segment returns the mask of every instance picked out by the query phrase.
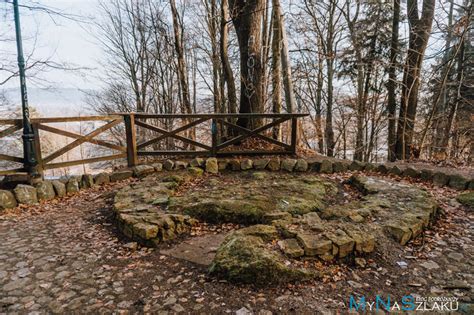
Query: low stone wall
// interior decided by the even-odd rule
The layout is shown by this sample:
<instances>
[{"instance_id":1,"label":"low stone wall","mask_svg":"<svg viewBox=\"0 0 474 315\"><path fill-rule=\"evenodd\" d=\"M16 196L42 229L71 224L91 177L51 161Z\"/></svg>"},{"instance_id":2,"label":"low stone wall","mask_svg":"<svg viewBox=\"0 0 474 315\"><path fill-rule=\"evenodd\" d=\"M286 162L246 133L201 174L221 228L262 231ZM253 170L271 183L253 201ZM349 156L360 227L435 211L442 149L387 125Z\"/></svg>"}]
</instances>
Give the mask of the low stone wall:
<instances>
[{"instance_id":1,"label":"low stone wall","mask_svg":"<svg viewBox=\"0 0 474 315\"><path fill-rule=\"evenodd\" d=\"M81 189L89 188L95 185L101 185L134 177L140 178L152 173L164 170L170 171L187 169L191 172L207 172L213 174L225 171L237 171L260 170L292 172L316 172L326 174L353 171L363 171L378 172L384 174L390 174L430 181L437 186L447 186L459 190L474 190L474 178L468 178L457 173L451 174L441 171L435 171L431 169L420 169L410 166L403 168L396 165L367 163L355 161L351 162L346 160L326 159L317 160L311 159L273 158L251 159L246 158L238 159L195 158L189 161L175 160L168 160L148 165L140 165L130 169L124 169L107 173L102 173L95 175L72 176L64 179L49 181L41 181L33 185L18 184L13 190L0 190L0 211L18 206L19 204L32 205L58 197L75 194Z\"/></svg>"}]
</instances>

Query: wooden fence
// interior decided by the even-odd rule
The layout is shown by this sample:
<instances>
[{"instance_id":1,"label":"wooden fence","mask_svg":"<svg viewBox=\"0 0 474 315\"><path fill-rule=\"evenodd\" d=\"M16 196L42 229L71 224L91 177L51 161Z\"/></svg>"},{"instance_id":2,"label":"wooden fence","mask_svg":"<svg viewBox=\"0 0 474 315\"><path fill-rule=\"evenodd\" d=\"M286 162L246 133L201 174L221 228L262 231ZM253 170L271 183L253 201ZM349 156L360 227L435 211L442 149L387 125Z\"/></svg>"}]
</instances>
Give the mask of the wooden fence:
<instances>
[{"instance_id":1,"label":"wooden fence","mask_svg":"<svg viewBox=\"0 0 474 315\"><path fill-rule=\"evenodd\" d=\"M35 151L38 164L37 171L41 173L46 170L126 158L129 166L137 165L140 156L175 156L179 155L194 156L268 155L296 154L297 131L298 127L297 119L308 115L306 114L163 114L121 113L112 115L101 116L36 118L31 120L35 136ZM106 149L111 153L103 156L59 162L56 160L84 143L94 144ZM45 154L41 141L40 132L47 132L73 139L70 143L52 152ZM58 123L72 123L75 122L103 122L104 124L83 135L69 130L61 129L51 125ZM0 119L0 141L4 138L13 137L16 132L22 130L22 119ZM288 130L290 135L286 142L275 139L269 135L272 129L289 122ZM262 143L269 144L273 149L240 149L238 145L250 138L257 139ZM103 140L96 137L114 129L119 129L119 141ZM245 128L235 123L239 119L257 120L261 122L254 128ZM2 153L0 157L0 161L24 163L23 157ZM17 174L23 172L24 168L17 168L6 170L0 170L0 175Z\"/></svg>"}]
</instances>

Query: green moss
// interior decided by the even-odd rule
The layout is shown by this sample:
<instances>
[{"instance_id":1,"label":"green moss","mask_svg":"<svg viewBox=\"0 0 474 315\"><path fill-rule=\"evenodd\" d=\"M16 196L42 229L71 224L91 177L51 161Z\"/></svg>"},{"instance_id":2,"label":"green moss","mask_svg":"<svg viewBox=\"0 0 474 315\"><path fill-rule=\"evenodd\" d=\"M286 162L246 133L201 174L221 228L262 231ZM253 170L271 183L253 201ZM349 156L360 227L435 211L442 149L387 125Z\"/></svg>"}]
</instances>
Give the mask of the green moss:
<instances>
[{"instance_id":1,"label":"green moss","mask_svg":"<svg viewBox=\"0 0 474 315\"><path fill-rule=\"evenodd\" d=\"M305 269L288 267L285 263L285 260L281 253L266 248L263 241L260 237L235 233L227 237L218 250L210 269L210 273L224 278L232 282L252 284L259 286L263 286L300 280L304 280L316 277L318 275Z\"/></svg>"},{"instance_id":2,"label":"green moss","mask_svg":"<svg viewBox=\"0 0 474 315\"><path fill-rule=\"evenodd\" d=\"M471 192L467 192L459 194L456 198L457 201L471 209L474 209L474 191L469 191Z\"/></svg>"}]
</instances>

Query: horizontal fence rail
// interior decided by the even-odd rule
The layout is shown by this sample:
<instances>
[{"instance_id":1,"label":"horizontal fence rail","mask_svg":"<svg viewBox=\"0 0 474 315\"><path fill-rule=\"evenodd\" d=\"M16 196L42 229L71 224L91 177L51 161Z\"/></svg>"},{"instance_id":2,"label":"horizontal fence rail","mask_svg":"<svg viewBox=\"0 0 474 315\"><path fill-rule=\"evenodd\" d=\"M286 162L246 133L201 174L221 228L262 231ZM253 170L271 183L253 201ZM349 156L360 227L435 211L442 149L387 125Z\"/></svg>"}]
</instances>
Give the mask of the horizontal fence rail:
<instances>
[{"instance_id":1,"label":"horizontal fence rail","mask_svg":"<svg viewBox=\"0 0 474 315\"><path fill-rule=\"evenodd\" d=\"M268 155L296 154L298 119L307 116L307 114L161 114L135 113L118 113L112 115L73 117L32 118L31 121L35 137L35 151L38 162L37 170L41 174L46 170L127 158L128 166L137 165L140 156L175 156L179 155L196 156ZM69 160L67 154L83 144L93 144L105 150L109 154L72 160ZM11 138L22 129L22 119L0 119L0 141ZM45 152L43 132L70 139L69 143L50 152ZM93 123L93 128L84 134L64 127L60 128L50 124L65 123L86 123ZM0 152L0 161L23 164L25 159L6 152ZM16 174L23 172L23 168L14 168L7 170L0 170L0 175ZM246 141L256 141L265 148L240 147ZM274 131L284 129L289 136L283 141ZM114 130L119 141L112 141L110 135ZM97 136L108 134L107 139L98 139ZM238 121L248 122L243 124ZM95 125L102 122L101 126Z\"/></svg>"}]
</instances>

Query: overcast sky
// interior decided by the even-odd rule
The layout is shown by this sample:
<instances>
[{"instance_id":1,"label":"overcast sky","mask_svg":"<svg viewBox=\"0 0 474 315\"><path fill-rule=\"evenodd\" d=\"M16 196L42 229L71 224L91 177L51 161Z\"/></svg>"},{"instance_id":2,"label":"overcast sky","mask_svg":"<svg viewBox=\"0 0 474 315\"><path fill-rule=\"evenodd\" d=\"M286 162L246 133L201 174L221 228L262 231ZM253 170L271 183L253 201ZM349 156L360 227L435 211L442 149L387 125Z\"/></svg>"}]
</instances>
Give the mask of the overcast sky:
<instances>
[{"instance_id":1,"label":"overcast sky","mask_svg":"<svg viewBox=\"0 0 474 315\"><path fill-rule=\"evenodd\" d=\"M20 11L25 55L29 54L34 50L34 59L41 59L49 58L57 62L66 63L74 66L89 68L81 72L82 76L74 72L65 72L61 70L53 70L41 75L48 83L63 87L79 88L83 89L96 88L100 81L96 77L101 50L95 42L92 24L80 23L73 20L22 7ZM98 16L98 0L19 0L20 4L31 6L39 6L46 7L66 13L86 17L82 19L87 21ZM0 34L4 36L14 36L14 25L11 0L0 0ZM0 42L0 50L3 57L1 62L5 62L4 55L9 54L7 62L11 62L11 58L16 57L16 48L14 40L6 42ZM8 81L6 87L17 87L18 79ZM27 84L32 87L43 85L31 79Z\"/></svg>"}]
</instances>

